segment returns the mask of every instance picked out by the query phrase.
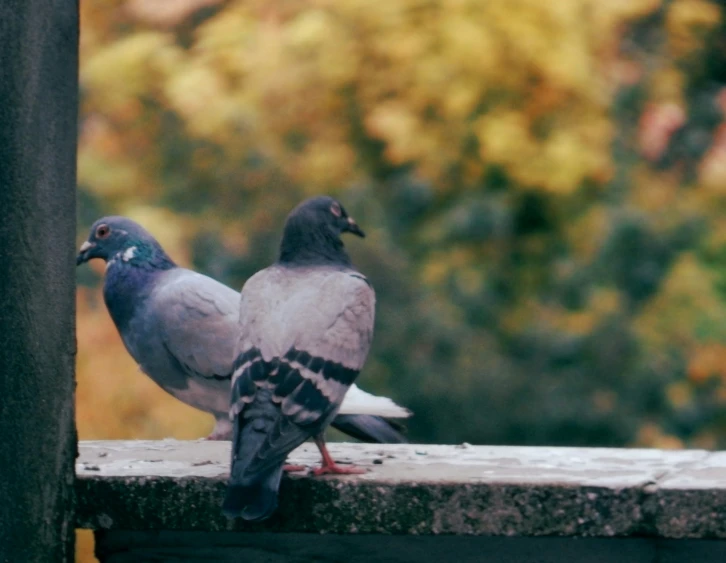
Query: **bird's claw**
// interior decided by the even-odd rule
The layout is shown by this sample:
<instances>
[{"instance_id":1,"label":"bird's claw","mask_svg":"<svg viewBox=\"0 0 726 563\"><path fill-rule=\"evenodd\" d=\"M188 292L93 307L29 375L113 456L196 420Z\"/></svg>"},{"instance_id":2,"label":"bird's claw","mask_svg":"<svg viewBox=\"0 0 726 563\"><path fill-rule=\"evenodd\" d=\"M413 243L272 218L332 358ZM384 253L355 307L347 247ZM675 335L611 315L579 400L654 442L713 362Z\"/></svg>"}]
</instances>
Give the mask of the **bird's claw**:
<instances>
[{"instance_id":1,"label":"bird's claw","mask_svg":"<svg viewBox=\"0 0 726 563\"><path fill-rule=\"evenodd\" d=\"M368 472L367 469L354 466L346 467L342 467L334 463L332 464L326 464L312 471L313 475L318 476L329 474L351 475L356 474L364 474Z\"/></svg>"}]
</instances>

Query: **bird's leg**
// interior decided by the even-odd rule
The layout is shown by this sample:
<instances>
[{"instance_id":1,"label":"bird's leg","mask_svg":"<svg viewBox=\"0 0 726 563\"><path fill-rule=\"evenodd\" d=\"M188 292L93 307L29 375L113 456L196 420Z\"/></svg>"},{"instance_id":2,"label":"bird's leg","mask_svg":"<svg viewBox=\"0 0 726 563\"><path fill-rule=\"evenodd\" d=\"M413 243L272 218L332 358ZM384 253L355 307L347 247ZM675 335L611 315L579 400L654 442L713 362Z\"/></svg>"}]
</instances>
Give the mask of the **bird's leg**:
<instances>
[{"instance_id":1,"label":"bird's leg","mask_svg":"<svg viewBox=\"0 0 726 563\"><path fill-rule=\"evenodd\" d=\"M228 433L224 432L217 432L216 428L204 439L210 441L227 441L231 439Z\"/></svg>"},{"instance_id":2,"label":"bird's leg","mask_svg":"<svg viewBox=\"0 0 726 563\"><path fill-rule=\"evenodd\" d=\"M320 467L312 471L315 476L327 474L362 474L368 471L365 469L353 466L347 467L341 467L337 465L329 453L326 446L323 435L319 433L314 439L317 446L322 456L323 461L321 467Z\"/></svg>"},{"instance_id":3,"label":"bird's leg","mask_svg":"<svg viewBox=\"0 0 726 563\"><path fill-rule=\"evenodd\" d=\"M213 431L205 438L203 439L210 441L226 441L230 440L231 437L226 433L221 433L214 431Z\"/></svg>"},{"instance_id":4,"label":"bird's leg","mask_svg":"<svg viewBox=\"0 0 726 563\"><path fill-rule=\"evenodd\" d=\"M215 414L215 425L211 433L207 436L206 440L231 440L233 432L232 424L226 413L222 414Z\"/></svg>"}]
</instances>

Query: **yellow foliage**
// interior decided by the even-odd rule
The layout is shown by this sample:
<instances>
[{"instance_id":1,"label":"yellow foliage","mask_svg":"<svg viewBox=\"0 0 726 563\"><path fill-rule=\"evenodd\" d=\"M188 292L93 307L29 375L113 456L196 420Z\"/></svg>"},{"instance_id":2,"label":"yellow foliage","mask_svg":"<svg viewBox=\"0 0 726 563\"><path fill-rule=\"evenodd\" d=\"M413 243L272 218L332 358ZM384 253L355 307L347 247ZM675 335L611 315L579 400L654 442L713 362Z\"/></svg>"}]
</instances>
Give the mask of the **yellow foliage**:
<instances>
[{"instance_id":1,"label":"yellow foliage","mask_svg":"<svg viewBox=\"0 0 726 563\"><path fill-rule=\"evenodd\" d=\"M467 294L473 292L480 286L484 276L471 267L471 263L476 263L474 250L465 246L450 248L446 253L433 253L431 257L423 266L422 277L424 282L431 286L438 286L446 282L453 272L457 277L457 282Z\"/></svg>"},{"instance_id":2,"label":"yellow foliage","mask_svg":"<svg viewBox=\"0 0 726 563\"><path fill-rule=\"evenodd\" d=\"M421 276L423 282L430 286L437 286L442 284L449 275L449 269L448 264L444 261L443 256L434 255L424 266Z\"/></svg>"},{"instance_id":3,"label":"yellow foliage","mask_svg":"<svg viewBox=\"0 0 726 563\"><path fill-rule=\"evenodd\" d=\"M485 278L483 270L479 265L475 265L459 269L456 273L455 280L457 288L463 295L474 296L481 292Z\"/></svg>"},{"instance_id":4,"label":"yellow foliage","mask_svg":"<svg viewBox=\"0 0 726 563\"><path fill-rule=\"evenodd\" d=\"M683 196L678 184L668 180L671 173L667 172L659 173L645 166L641 166L634 170L633 189L630 194L630 200L635 207L653 213L656 217L661 216L665 210L676 210L676 205Z\"/></svg>"},{"instance_id":5,"label":"yellow foliage","mask_svg":"<svg viewBox=\"0 0 726 563\"><path fill-rule=\"evenodd\" d=\"M90 147L87 151L81 151L78 156L77 171L79 183L90 185L92 191L103 197L121 196L127 193L130 186L137 186L140 182L139 171L137 167L127 162L106 158Z\"/></svg>"},{"instance_id":6,"label":"yellow foliage","mask_svg":"<svg viewBox=\"0 0 726 563\"><path fill-rule=\"evenodd\" d=\"M559 306L549 306L537 305L537 315L529 315L530 321L534 320L540 328L547 330L554 330L576 336L584 336L593 332L601 322L611 315L619 312L622 306L620 295L617 291L610 289L598 289L591 293L587 306L579 310L571 311Z\"/></svg>"},{"instance_id":7,"label":"yellow foliage","mask_svg":"<svg viewBox=\"0 0 726 563\"><path fill-rule=\"evenodd\" d=\"M702 160L699 165L699 177L700 183L714 198L723 202L726 195L726 123L722 123L715 131L712 145ZM720 96L722 113L726 116L726 91L723 91Z\"/></svg>"},{"instance_id":8,"label":"yellow foliage","mask_svg":"<svg viewBox=\"0 0 726 563\"><path fill-rule=\"evenodd\" d=\"M228 122L234 114L235 110L234 104L228 99L228 95L220 77L213 69L205 66L189 66L174 74L166 84L165 93L169 100L170 106L178 111L186 120L189 131L192 135L202 138L214 138L216 132Z\"/></svg>"},{"instance_id":9,"label":"yellow foliage","mask_svg":"<svg viewBox=\"0 0 726 563\"><path fill-rule=\"evenodd\" d=\"M423 156L418 150L421 133L417 117L403 104L395 101L381 103L375 107L366 118L366 125L369 131L373 136L387 140L386 155L393 164L401 164Z\"/></svg>"},{"instance_id":10,"label":"yellow foliage","mask_svg":"<svg viewBox=\"0 0 726 563\"><path fill-rule=\"evenodd\" d=\"M257 148L284 165L287 174L305 184L336 185L356 165L350 147L350 129L343 117L352 97L359 106L366 133L385 142L386 157L394 164L416 162L421 176L439 181L456 164L474 177L481 171L481 162L502 164L522 183L558 192L571 192L587 177L604 183L609 177L611 132L607 109L610 98L598 58L602 45L617 39L616 21L642 13L653 2L634 2L629 7L577 0L544 3L534 0L476 2L403 0L390 7L352 0L344 2L309 1L275 7L237 0L197 27L191 47L183 51L168 32L138 31L103 47L101 37L93 35L94 50L85 49L82 80L92 93L92 105L116 114L135 97L163 92L172 106L184 117L190 134L230 145L248 144L253 138ZM476 134L481 148L480 155L461 155L461 139ZM533 119L546 114L553 119L551 127L532 135ZM286 140L289 134L316 141L315 147L290 146ZM247 131L242 139L237 133L241 125ZM331 166L342 154L343 164Z\"/></svg>"},{"instance_id":11,"label":"yellow foliage","mask_svg":"<svg viewBox=\"0 0 726 563\"><path fill-rule=\"evenodd\" d=\"M684 57L694 53L701 48L705 32L720 24L721 12L717 5L706 0L675 0L669 8L666 24L671 47L676 57Z\"/></svg>"},{"instance_id":12,"label":"yellow foliage","mask_svg":"<svg viewBox=\"0 0 726 563\"><path fill-rule=\"evenodd\" d=\"M642 310L632 325L645 343L657 349L666 350L676 347L689 353L699 338L698 332L706 332L712 340L726 341L726 328L723 323L726 313L726 307L716 293L712 273L696 260L692 253L684 253L672 267L659 292Z\"/></svg>"},{"instance_id":13,"label":"yellow foliage","mask_svg":"<svg viewBox=\"0 0 726 563\"><path fill-rule=\"evenodd\" d=\"M338 2L314 0L276 5L238 0L230 2L194 29L192 43L187 49L176 44L173 33L140 29L124 36L113 28L97 6L83 7L84 29L82 81L89 94L87 103L109 115L123 115L139 96L164 96L185 120L190 135L219 142L228 147L252 146L282 165L287 175L303 184L332 188L357 172L347 115L351 100L358 104L366 134L385 142L385 156L392 164L416 163L418 174L442 187L447 171L457 165L468 180L480 176L483 164L501 164L521 184L562 194L573 193L586 178L605 184L612 175L610 148L613 133L608 111L614 89L605 70L621 64L614 54L625 22L652 12L662 3L658 0L621 0L603 3L592 0L565 0L548 4L533 0L495 0L484 3L472 0L402 0L391 5L353 0ZM675 45L686 44L691 51L702 43L701 29L711 29L720 19L719 7L704 0L677 0L668 9L668 33ZM109 161L84 142L80 157L82 177L100 184L99 192L117 194L128 184L144 183L134 168ZM653 98L680 102L683 73L667 65L651 76ZM462 138L476 137L479 153L462 154ZM105 1L105 10L120 9L121 1ZM300 138L302 143L288 143L290 134ZM537 121L546 115L547 127Z\"/></svg>"},{"instance_id":14,"label":"yellow foliage","mask_svg":"<svg viewBox=\"0 0 726 563\"><path fill-rule=\"evenodd\" d=\"M565 227L572 245L573 258L587 262L592 260L601 248L603 243L607 236L610 217L609 211L606 206L596 205L591 207L588 211L581 216L567 223Z\"/></svg>"},{"instance_id":15,"label":"yellow foliage","mask_svg":"<svg viewBox=\"0 0 726 563\"><path fill-rule=\"evenodd\" d=\"M642 447L665 449L682 449L685 445L683 441L676 437L666 433L659 427L655 424L649 423L642 426L639 431L635 446Z\"/></svg>"},{"instance_id":16,"label":"yellow foliage","mask_svg":"<svg viewBox=\"0 0 726 563\"><path fill-rule=\"evenodd\" d=\"M726 222L722 221L717 221L714 225L709 235L707 247L710 251L719 251L721 248L726 247Z\"/></svg>"},{"instance_id":17,"label":"yellow foliage","mask_svg":"<svg viewBox=\"0 0 726 563\"><path fill-rule=\"evenodd\" d=\"M693 397L691 389L687 382L681 381L669 385L667 389L667 396L672 405L677 409L681 409L688 405L692 400Z\"/></svg>"},{"instance_id":18,"label":"yellow foliage","mask_svg":"<svg viewBox=\"0 0 726 563\"><path fill-rule=\"evenodd\" d=\"M683 99L684 78L683 73L672 67L667 67L656 70L650 78L650 99L655 103L673 103L681 108L685 103Z\"/></svg>"},{"instance_id":19,"label":"yellow foliage","mask_svg":"<svg viewBox=\"0 0 726 563\"><path fill-rule=\"evenodd\" d=\"M94 90L94 100L106 113L118 111L127 103L132 103L148 90L150 81L154 79L155 73L160 71L165 74L174 70L179 63L180 51L175 45L171 34L159 32L141 32L129 36L89 56L82 66L81 75L82 82Z\"/></svg>"},{"instance_id":20,"label":"yellow foliage","mask_svg":"<svg viewBox=\"0 0 726 563\"><path fill-rule=\"evenodd\" d=\"M623 306L621 293L611 288L599 288L591 293L588 306L594 310L601 318L621 311Z\"/></svg>"},{"instance_id":21,"label":"yellow foliage","mask_svg":"<svg viewBox=\"0 0 726 563\"><path fill-rule=\"evenodd\" d=\"M662 0L613 0L609 2L593 2L589 5L589 9L593 12L593 20L597 22L604 29L611 31L612 27L618 25L622 22L626 22L652 13L662 4Z\"/></svg>"},{"instance_id":22,"label":"yellow foliage","mask_svg":"<svg viewBox=\"0 0 726 563\"><path fill-rule=\"evenodd\" d=\"M697 345L693 351L687 369L688 379L695 384L700 384L704 383L712 377L718 377L722 379L724 384L726 384L726 344L718 343L709 342Z\"/></svg>"}]
</instances>

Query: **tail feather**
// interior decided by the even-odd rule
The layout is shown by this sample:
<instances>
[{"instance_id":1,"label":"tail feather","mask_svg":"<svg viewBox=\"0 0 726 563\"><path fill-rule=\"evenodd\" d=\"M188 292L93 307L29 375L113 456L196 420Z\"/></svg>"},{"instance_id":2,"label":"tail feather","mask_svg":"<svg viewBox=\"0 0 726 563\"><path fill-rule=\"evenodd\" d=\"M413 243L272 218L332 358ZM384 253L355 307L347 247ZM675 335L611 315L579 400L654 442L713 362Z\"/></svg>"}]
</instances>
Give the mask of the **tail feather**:
<instances>
[{"instance_id":1,"label":"tail feather","mask_svg":"<svg viewBox=\"0 0 726 563\"><path fill-rule=\"evenodd\" d=\"M267 475L250 482L235 483L231 481L228 486L222 508L224 514L230 518L240 517L248 521L261 521L271 517L278 505L278 493L284 466L280 465L279 467L270 471Z\"/></svg>"},{"instance_id":2,"label":"tail feather","mask_svg":"<svg viewBox=\"0 0 726 563\"><path fill-rule=\"evenodd\" d=\"M389 398L381 396L377 396L362 390L354 382L350 387L345 396L339 410L339 414L373 415L388 418L407 418L412 415L411 411L397 404Z\"/></svg>"},{"instance_id":3,"label":"tail feather","mask_svg":"<svg viewBox=\"0 0 726 563\"><path fill-rule=\"evenodd\" d=\"M401 425L381 417L365 415L339 415L332 422L333 427L363 442L372 443L407 443L408 441L402 432L405 428Z\"/></svg>"},{"instance_id":4,"label":"tail feather","mask_svg":"<svg viewBox=\"0 0 726 563\"><path fill-rule=\"evenodd\" d=\"M235 420L233 431L233 451L230 477L222 509L224 514L230 518L240 517L251 522L267 519L276 510L278 492L283 471L283 460L277 464L263 466L256 470L252 466L277 422L274 411L268 407L255 408L256 405L250 405L249 410Z\"/></svg>"}]
</instances>

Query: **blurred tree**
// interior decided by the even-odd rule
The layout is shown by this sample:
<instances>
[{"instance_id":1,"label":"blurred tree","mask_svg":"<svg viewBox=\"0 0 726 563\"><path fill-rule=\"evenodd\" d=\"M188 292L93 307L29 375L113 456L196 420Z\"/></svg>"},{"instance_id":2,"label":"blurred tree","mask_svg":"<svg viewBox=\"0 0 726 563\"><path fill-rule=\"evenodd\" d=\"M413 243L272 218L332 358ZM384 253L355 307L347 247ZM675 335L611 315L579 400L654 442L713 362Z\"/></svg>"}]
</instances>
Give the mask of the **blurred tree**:
<instances>
[{"instance_id":1,"label":"blurred tree","mask_svg":"<svg viewBox=\"0 0 726 563\"><path fill-rule=\"evenodd\" d=\"M236 287L273 259L285 214L304 196L325 192L339 196L371 236L348 243L356 263L371 277L380 299L374 349L360 380L364 387L392 395L416 411L409 430L412 440L451 442L724 447L726 436L726 229L719 219L726 206L726 26L722 4L705 0L563 0L549 4L534 0L402 0L390 3L349 0L296 2L185 0L158 2L108 0L83 4L81 149L79 163L81 225L110 210L143 220L181 261ZM98 353L79 345L79 416L92 412L93 376L82 371L86 356ZM80 322L101 322L94 292L81 291ZM140 424L125 432L167 432L169 426ZM105 432L101 420L87 428L97 437ZM86 284L97 284L96 277L79 273ZM89 405L81 401L86 383Z\"/></svg>"}]
</instances>

